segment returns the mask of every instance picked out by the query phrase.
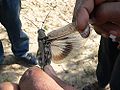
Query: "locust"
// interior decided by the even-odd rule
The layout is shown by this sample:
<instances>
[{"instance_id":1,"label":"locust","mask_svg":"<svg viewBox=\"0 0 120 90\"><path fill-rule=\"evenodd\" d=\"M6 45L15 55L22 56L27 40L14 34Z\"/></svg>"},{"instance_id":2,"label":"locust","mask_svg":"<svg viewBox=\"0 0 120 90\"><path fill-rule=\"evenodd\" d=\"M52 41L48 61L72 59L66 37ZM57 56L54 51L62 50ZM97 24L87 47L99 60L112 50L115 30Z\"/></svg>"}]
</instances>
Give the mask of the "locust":
<instances>
[{"instance_id":1,"label":"locust","mask_svg":"<svg viewBox=\"0 0 120 90\"><path fill-rule=\"evenodd\" d=\"M51 60L52 61L56 63L59 63L63 61L65 60L63 59L67 60L67 57L69 60L71 55L72 57L77 51L78 49L79 51L80 41L79 43L80 39L80 36L82 35L83 37L88 34L89 34L89 29L88 27L86 28L84 33L80 35L76 28L76 27L75 23L69 23L69 24L56 30L53 30L47 34L45 34L45 30L41 28L41 29L38 30L38 47L37 56L38 64L43 70L46 65L51 64Z\"/></svg>"}]
</instances>

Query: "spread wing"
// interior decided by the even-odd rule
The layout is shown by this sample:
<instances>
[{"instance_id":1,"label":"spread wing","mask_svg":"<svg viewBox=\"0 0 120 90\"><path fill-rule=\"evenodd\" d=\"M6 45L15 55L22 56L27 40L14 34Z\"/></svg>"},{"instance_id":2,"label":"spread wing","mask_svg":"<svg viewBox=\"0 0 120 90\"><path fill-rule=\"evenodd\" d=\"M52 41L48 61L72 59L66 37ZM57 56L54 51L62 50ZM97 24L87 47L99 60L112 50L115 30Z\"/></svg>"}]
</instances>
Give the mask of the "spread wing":
<instances>
[{"instance_id":1,"label":"spread wing","mask_svg":"<svg viewBox=\"0 0 120 90\"><path fill-rule=\"evenodd\" d=\"M51 47L52 57L52 61L55 63L60 63L66 60L67 60L71 59L77 55L78 55L79 51L80 51L81 43L82 43L80 34L78 33L80 32L75 31L71 33L64 35L60 37L58 36L59 32L62 32L60 30L56 30L58 31L54 31L58 33L56 34L58 38L55 37L55 35L54 33L54 38L51 39L55 39L51 42ZM55 32L53 31L49 33L48 34L48 38L50 34L51 37L53 35L51 34ZM62 33L64 33L63 31Z\"/></svg>"}]
</instances>

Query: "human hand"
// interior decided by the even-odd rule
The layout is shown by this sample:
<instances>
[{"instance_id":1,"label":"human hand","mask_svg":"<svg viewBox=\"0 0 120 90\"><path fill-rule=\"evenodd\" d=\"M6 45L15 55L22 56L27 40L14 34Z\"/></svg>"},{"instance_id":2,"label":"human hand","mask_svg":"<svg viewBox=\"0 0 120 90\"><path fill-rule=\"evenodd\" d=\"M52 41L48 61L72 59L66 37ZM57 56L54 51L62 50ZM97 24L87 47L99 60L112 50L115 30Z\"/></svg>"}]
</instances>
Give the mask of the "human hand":
<instances>
[{"instance_id":1,"label":"human hand","mask_svg":"<svg viewBox=\"0 0 120 90\"><path fill-rule=\"evenodd\" d=\"M94 7L94 0L76 0L75 8L74 9L73 22L77 23L76 24L76 26L79 32L83 32L85 28L86 28L88 24L89 18L90 13L93 11Z\"/></svg>"},{"instance_id":2,"label":"human hand","mask_svg":"<svg viewBox=\"0 0 120 90\"><path fill-rule=\"evenodd\" d=\"M116 36L120 36L120 0L95 0L95 3L94 0L78 0L77 2L76 0L76 5L74 11L74 18L73 18L76 23L76 26L80 33L84 31L84 30L88 24L88 23L90 20L90 18L92 22L96 32L99 34L100 34L106 37L110 35L111 34L115 35Z\"/></svg>"},{"instance_id":3,"label":"human hand","mask_svg":"<svg viewBox=\"0 0 120 90\"><path fill-rule=\"evenodd\" d=\"M94 0L76 0L76 2L73 15L73 22L75 22L77 30L80 32L81 36L82 36L86 38L87 37L89 36L89 31L90 33L88 23L89 19L89 16L92 11L94 7ZM87 34L84 36L84 29Z\"/></svg>"},{"instance_id":4,"label":"human hand","mask_svg":"<svg viewBox=\"0 0 120 90\"><path fill-rule=\"evenodd\" d=\"M96 11L93 17L94 18L93 22L94 22L93 24L95 31L99 34L103 35L105 37L110 37L108 36L113 35L117 37L120 37L120 1L116 1L118 2L107 2L100 5L99 6L96 10Z\"/></svg>"}]
</instances>

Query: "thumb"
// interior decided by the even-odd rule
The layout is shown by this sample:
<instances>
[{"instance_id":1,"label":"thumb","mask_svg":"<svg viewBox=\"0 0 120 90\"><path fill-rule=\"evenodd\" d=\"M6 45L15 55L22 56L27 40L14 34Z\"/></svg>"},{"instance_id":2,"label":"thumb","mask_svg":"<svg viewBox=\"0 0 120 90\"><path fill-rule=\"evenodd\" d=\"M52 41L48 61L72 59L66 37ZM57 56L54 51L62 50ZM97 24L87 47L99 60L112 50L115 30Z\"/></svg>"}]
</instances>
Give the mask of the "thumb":
<instances>
[{"instance_id":1,"label":"thumb","mask_svg":"<svg viewBox=\"0 0 120 90\"><path fill-rule=\"evenodd\" d=\"M76 3L74 11L75 18L76 20L75 19L76 27L77 28L79 32L83 32L86 27L88 26L89 16L92 11L94 7L94 0L76 0Z\"/></svg>"}]
</instances>

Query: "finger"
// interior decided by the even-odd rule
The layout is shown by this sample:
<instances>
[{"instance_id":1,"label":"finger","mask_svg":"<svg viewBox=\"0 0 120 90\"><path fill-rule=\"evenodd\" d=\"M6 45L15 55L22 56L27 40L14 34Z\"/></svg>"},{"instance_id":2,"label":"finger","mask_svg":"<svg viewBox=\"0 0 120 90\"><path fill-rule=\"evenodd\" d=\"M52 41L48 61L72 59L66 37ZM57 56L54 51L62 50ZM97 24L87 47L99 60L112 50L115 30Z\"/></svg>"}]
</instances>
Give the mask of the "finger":
<instances>
[{"instance_id":1,"label":"finger","mask_svg":"<svg viewBox=\"0 0 120 90\"><path fill-rule=\"evenodd\" d=\"M86 9L84 8L80 11L79 12L78 16L77 14L76 27L79 32L83 32L86 27L87 27L89 19L89 15Z\"/></svg>"},{"instance_id":2,"label":"finger","mask_svg":"<svg viewBox=\"0 0 120 90\"><path fill-rule=\"evenodd\" d=\"M120 26L117 25L113 23L107 22L109 23L106 23L102 25L94 25L94 28L97 33L103 35L103 36L107 36L107 37L111 34L115 36L120 37Z\"/></svg>"},{"instance_id":3,"label":"finger","mask_svg":"<svg viewBox=\"0 0 120 90\"><path fill-rule=\"evenodd\" d=\"M87 27L89 19L89 16L93 10L94 6L94 0L76 0L76 3L74 11L73 20L74 21L76 21L76 25L78 30L80 31L78 32L83 32L86 27ZM107 0L95 0L95 4L97 4L97 5L102 3L103 2Z\"/></svg>"},{"instance_id":4,"label":"finger","mask_svg":"<svg viewBox=\"0 0 120 90\"><path fill-rule=\"evenodd\" d=\"M110 33L105 30L100 26L94 25L94 29L97 34L101 35L106 38L108 38L110 34L108 34Z\"/></svg>"},{"instance_id":5,"label":"finger","mask_svg":"<svg viewBox=\"0 0 120 90\"><path fill-rule=\"evenodd\" d=\"M76 0L76 3L74 13L75 13L74 16L76 20L73 20L76 22L76 26L77 28L80 32L84 31L84 30L88 24L89 19L89 15L92 11L94 7L94 0Z\"/></svg>"},{"instance_id":6,"label":"finger","mask_svg":"<svg viewBox=\"0 0 120 90\"><path fill-rule=\"evenodd\" d=\"M2 82L4 83L0 83L0 90L19 90L19 88L18 84L9 82Z\"/></svg>"},{"instance_id":7,"label":"finger","mask_svg":"<svg viewBox=\"0 0 120 90\"><path fill-rule=\"evenodd\" d=\"M105 3L99 6L95 14L95 20L96 24L103 24L109 21L117 23L120 22L120 2L108 2L110 3Z\"/></svg>"},{"instance_id":8,"label":"finger","mask_svg":"<svg viewBox=\"0 0 120 90\"><path fill-rule=\"evenodd\" d=\"M108 34L111 34L115 36L120 37L120 26L117 25L113 23L107 23L103 25L102 28L108 32L110 33Z\"/></svg>"},{"instance_id":9,"label":"finger","mask_svg":"<svg viewBox=\"0 0 120 90\"><path fill-rule=\"evenodd\" d=\"M107 0L95 0L95 5L99 5Z\"/></svg>"}]
</instances>

